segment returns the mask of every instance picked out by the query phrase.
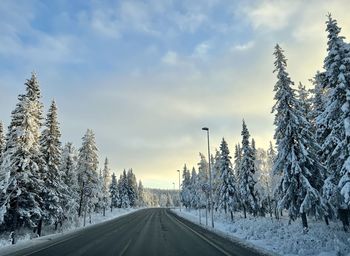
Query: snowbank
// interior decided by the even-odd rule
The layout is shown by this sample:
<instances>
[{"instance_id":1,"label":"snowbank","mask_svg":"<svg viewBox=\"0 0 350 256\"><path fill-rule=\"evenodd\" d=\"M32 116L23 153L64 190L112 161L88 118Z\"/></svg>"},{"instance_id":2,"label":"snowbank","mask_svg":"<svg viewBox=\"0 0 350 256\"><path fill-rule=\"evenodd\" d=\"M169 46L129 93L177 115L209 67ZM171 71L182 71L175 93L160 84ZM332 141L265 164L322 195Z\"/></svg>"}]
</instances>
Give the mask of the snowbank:
<instances>
[{"instance_id":1,"label":"snowbank","mask_svg":"<svg viewBox=\"0 0 350 256\"><path fill-rule=\"evenodd\" d=\"M223 214L215 213L215 226L214 231L221 235L223 234L236 240L241 239L243 243L249 243L253 246L256 246L278 254L292 256L296 255L311 256L329 256L350 255L350 238L349 233L344 232L340 223L330 223L329 228L322 222L309 220L309 226L310 230L307 234L303 234L300 220L293 222L289 225L287 217L279 220L273 219L266 217L249 217L245 219L237 213L232 223L228 217ZM173 211L180 216L198 224L199 220L198 211L190 211L182 210L182 213L177 209ZM202 225L205 226L205 218L204 211L202 211Z\"/></svg>"}]
</instances>

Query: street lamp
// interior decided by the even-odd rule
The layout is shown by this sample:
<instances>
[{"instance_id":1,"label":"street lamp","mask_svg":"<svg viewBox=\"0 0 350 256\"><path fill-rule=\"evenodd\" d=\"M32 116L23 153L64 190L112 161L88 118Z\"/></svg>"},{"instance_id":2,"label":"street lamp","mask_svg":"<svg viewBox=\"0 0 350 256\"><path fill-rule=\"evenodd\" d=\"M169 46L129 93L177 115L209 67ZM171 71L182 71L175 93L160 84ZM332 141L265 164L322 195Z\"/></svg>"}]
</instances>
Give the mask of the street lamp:
<instances>
[{"instance_id":1,"label":"street lamp","mask_svg":"<svg viewBox=\"0 0 350 256\"><path fill-rule=\"evenodd\" d=\"M181 200L180 187L180 170L177 170L177 171L179 175L179 199L180 213L181 211Z\"/></svg>"},{"instance_id":2,"label":"street lamp","mask_svg":"<svg viewBox=\"0 0 350 256\"><path fill-rule=\"evenodd\" d=\"M173 186L174 191L175 189L175 182L172 182Z\"/></svg>"},{"instance_id":3,"label":"street lamp","mask_svg":"<svg viewBox=\"0 0 350 256\"><path fill-rule=\"evenodd\" d=\"M203 127L202 130L207 132L208 151L208 155L209 173L209 204L211 212L212 229L213 227L214 229L214 219L213 214L214 208L213 210L212 191L212 183L211 166L210 148L209 135L209 128L205 127Z\"/></svg>"}]
</instances>

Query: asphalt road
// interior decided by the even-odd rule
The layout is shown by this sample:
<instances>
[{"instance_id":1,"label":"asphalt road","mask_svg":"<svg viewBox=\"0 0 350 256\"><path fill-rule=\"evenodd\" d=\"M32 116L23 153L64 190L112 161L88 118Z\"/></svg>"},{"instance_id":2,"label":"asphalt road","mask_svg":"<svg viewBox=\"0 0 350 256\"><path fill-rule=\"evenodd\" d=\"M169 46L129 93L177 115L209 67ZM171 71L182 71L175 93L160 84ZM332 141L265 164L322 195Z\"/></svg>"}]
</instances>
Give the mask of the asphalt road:
<instances>
[{"instance_id":1,"label":"asphalt road","mask_svg":"<svg viewBox=\"0 0 350 256\"><path fill-rule=\"evenodd\" d=\"M201 256L212 255L265 255L261 253L234 243L210 232L177 216L166 209L144 209L128 215L74 232L52 240L13 252L6 255L17 256L29 255L36 256L54 256L58 255L71 256L77 256L81 255L88 256L107 256L111 255L116 256L133 256L138 255L147 256L158 255L160 256L173 255L185 256L190 255Z\"/></svg>"}]
</instances>

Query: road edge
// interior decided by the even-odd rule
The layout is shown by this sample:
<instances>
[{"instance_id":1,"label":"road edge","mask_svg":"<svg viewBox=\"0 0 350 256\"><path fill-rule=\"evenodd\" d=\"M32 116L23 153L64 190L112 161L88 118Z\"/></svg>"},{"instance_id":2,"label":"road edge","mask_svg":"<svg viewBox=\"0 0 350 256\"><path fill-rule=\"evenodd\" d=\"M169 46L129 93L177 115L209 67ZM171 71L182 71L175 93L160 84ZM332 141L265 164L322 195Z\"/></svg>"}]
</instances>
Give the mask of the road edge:
<instances>
[{"instance_id":1,"label":"road edge","mask_svg":"<svg viewBox=\"0 0 350 256\"><path fill-rule=\"evenodd\" d=\"M169 212L174 215L178 218L182 220L186 221L200 228L204 229L232 242L235 243L239 244L241 246L254 251L263 255L270 256L278 256L280 255L275 252L274 252L262 247L249 242L249 241L244 240L234 236L229 235L217 229L201 225L191 220L179 215L177 212L172 209L169 209ZM185 222L184 225L186 225Z\"/></svg>"},{"instance_id":2,"label":"road edge","mask_svg":"<svg viewBox=\"0 0 350 256\"><path fill-rule=\"evenodd\" d=\"M23 242L18 244L5 246L0 248L0 255L7 256L11 256L10 255L29 248L35 246L43 244L47 242L52 242L57 239L57 242L54 244L59 243L63 241L58 239L63 239L64 241L73 236L84 230L87 230L93 228L100 225L104 225L115 220L126 216L147 208L139 208L132 211L128 212L122 215L97 223L91 224L87 226L83 227L79 227L75 229L67 230L66 232L51 234L44 236L31 239L24 241ZM63 238L68 237L65 239Z\"/></svg>"}]
</instances>

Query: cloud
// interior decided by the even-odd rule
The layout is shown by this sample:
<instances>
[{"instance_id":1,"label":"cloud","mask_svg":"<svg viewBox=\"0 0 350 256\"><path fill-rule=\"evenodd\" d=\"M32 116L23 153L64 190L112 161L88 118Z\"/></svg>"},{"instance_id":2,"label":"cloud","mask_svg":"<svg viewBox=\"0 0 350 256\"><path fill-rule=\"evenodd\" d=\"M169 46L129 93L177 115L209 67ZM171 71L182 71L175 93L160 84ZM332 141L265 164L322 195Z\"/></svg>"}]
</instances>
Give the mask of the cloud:
<instances>
[{"instance_id":1,"label":"cloud","mask_svg":"<svg viewBox=\"0 0 350 256\"><path fill-rule=\"evenodd\" d=\"M231 46L231 51L245 51L251 49L253 46L254 48L255 42L253 41L249 41L249 42L242 44L237 44L232 47Z\"/></svg>"},{"instance_id":2,"label":"cloud","mask_svg":"<svg viewBox=\"0 0 350 256\"><path fill-rule=\"evenodd\" d=\"M176 171L186 163L190 166L196 166L199 151L204 152L206 148L205 134L200 130L202 126L211 127L212 149L218 146L222 137L226 138L231 149L240 139L241 121L244 117L258 147L266 147L273 134L273 116L270 112L273 104L273 87L276 79L273 73L273 47L278 41L286 51L288 62L287 70L295 82L301 81L308 85L307 81L322 65L326 47L325 14L330 10L342 28L342 34L350 39L350 20L347 13L349 1L283 1L218 1L214 0L198 1L151 0L146 3L142 1L94 1L86 7L75 9L63 15L60 10L46 14L56 16L37 21L43 14L39 2L17 4L7 0L0 7L0 28L3 34L0 38L1 73L0 118L8 117L16 102L17 94L23 92L23 82L33 68L37 69L45 104L55 97L59 108L59 118L64 141L72 140L79 148L83 134L88 127L95 131L101 160L106 156L110 157L112 169L118 173L124 168L133 167L137 175L149 186L167 182L177 175ZM68 25L62 26L62 16Z\"/></svg>"},{"instance_id":3,"label":"cloud","mask_svg":"<svg viewBox=\"0 0 350 256\"><path fill-rule=\"evenodd\" d=\"M197 45L196 46L193 53L193 57L201 59L206 59L208 56L208 52L210 49L211 48L209 43L207 42L203 42Z\"/></svg>"},{"instance_id":4,"label":"cloud","mask_svg":"<svg viewBox=\"0 0 350 256\"><path fill-rule=\"evenodd\" d=\"M162 58L162 62L163 62L169 65L174 65L178 64L178 56L176 52L172 51L168 51Z\"/></svg>"},{"instance_id":5,"label":"cloud","mask_svg":"<svg viewBox=\"0 0 350 256\"><path fill-rule=\"evenodd\" d=\"M303 2L299 0L294 1L262 0L264 1L259 1L255 4L248 6L243 10L249 20L254 28L254 29L258 29L263 28L273 30L280 30L288 25L291 17L300 10L300 4Z\"/></svg>"}]
</instances>

